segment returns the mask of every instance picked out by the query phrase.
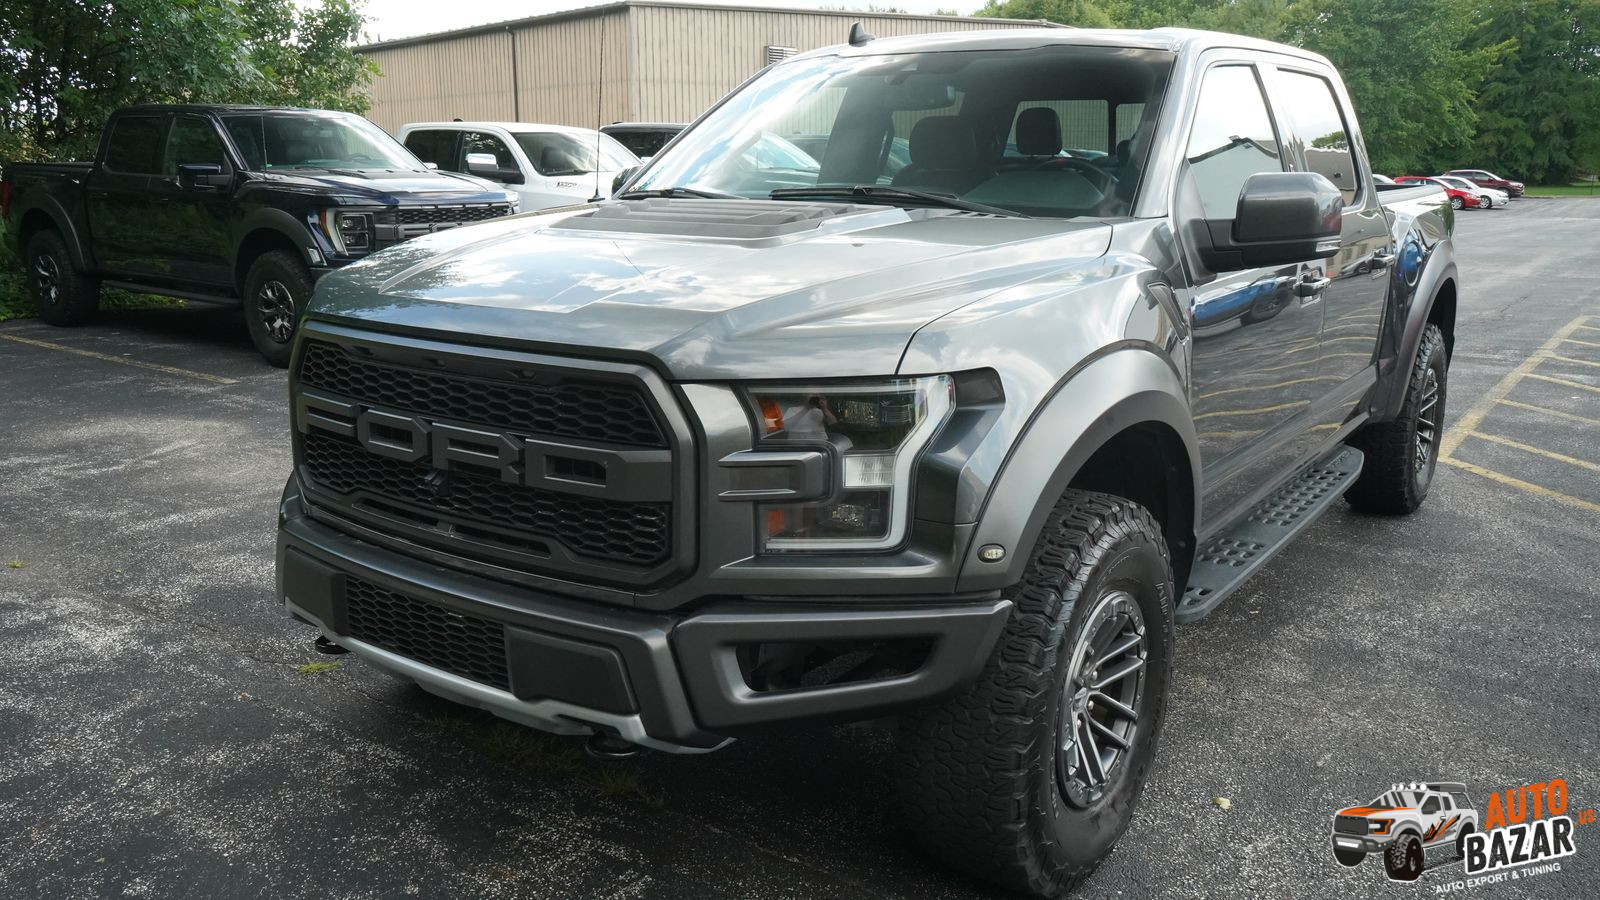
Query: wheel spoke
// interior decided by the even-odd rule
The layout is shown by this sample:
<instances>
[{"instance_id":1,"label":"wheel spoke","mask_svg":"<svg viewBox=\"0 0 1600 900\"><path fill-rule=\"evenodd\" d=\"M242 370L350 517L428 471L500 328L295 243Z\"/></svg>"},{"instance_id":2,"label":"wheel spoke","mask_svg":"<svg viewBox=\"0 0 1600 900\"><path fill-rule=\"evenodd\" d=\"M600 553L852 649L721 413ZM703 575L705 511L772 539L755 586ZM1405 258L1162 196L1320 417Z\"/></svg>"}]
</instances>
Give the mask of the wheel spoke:
<instances>
[{"instance_id":1,"label":"wheel spoke","mask_svg":"<svg viewBox=\"0 0 1600 900\"><path fill-rule=\"evenodd\" d=\"M1121 680L1139 670L1144 666L1145 660L1137 657L1131 657L1116 665L1111 669L1103 674L1092 686L1095 690L1102 690L1107 686Z\"/></svg>"},{"instance_id":2,"label":"wheel spoke","mask_svg":"<svg viewBox=\"0 0 1600 900\"><path fill-rule=\"evenodd\" d=\"M1112 746L1125 751L1131 749L1131 743L1106 725L1091 717L1088 720L1092 730L1098 731Z\"/></svg>"},{"instance_id":3,"label":"wheel spoke","mask_svg":"<svg viewBox=\"0 0 1600 900\"><path fill-rule=\"evenodd\" d=\"M1102 704L1112 711L1129 720L1137 721L1137 713L1132 707L1100 691L1093 691L1090 696L1096 703Z\"/></svg>"},{"instance_id":4,"label":"wheel spoke","mask_svg":"<svg viewBox=\"0 0 1600 900\"><path fill-rule=\"evenodd\" d=\"M1137 646L1143 639L1143 635L1136 632L1131 634L1126 634L1109 648L1099 655L1102 661L1116 657Z\"/></svg>"},{"instance_id":5,"label":"wheel spoke","mask_svg":"<svg viewBox=\"0 0 1600 900\"><path fill-rule=\"evenodd\" d=\"M1087 782L1091 787L1102 785L1106 780L1106 773L1099 749L1094 739L1091 729L1085 726L1080 726L1082 741L1080 745L1080 752L1084 759L1086 767L1085 772Z\"/></svg>"}]
</instances>

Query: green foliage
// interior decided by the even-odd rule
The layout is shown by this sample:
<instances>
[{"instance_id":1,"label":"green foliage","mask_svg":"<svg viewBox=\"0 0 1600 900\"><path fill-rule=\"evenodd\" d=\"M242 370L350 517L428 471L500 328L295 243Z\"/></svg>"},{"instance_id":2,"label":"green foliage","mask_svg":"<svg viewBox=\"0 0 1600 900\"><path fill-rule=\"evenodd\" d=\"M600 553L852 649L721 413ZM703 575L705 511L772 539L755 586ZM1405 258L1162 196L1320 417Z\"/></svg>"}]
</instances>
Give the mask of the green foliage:
<instances>
[{"instance_id":1,"label":"green foliage","mask_svg":"<svg viewBox=\"0 0 1600 900\"><path fill-rule=\"evenodd\" d=\"M368 104L365 89L375 71L371 62L347 49L359 35L363 19L352 0L324 0L316 7L285 0L0 0L0 160L69 159L91 155L106 117L117 107L144 102L213 102L290 104L364 111Z\"/></svg>"},{"instance_id":2,"label":"green foliage","mask_svg":"<svg viewBox=\"0 0 1600 900\"><path fill-rule=\"evenodd\" d=\"M1600 171L1600 0L1293 0L990 0L976 15L1048 20L1081 27L1191 27L1248 35L1302 46L1325 55L1339 67L1361 120L1366 146L1378 172L1432 172L1459 166L1481 166L1531 182L1565 183L1574 173Z\"/></svg>"}]
</instances>

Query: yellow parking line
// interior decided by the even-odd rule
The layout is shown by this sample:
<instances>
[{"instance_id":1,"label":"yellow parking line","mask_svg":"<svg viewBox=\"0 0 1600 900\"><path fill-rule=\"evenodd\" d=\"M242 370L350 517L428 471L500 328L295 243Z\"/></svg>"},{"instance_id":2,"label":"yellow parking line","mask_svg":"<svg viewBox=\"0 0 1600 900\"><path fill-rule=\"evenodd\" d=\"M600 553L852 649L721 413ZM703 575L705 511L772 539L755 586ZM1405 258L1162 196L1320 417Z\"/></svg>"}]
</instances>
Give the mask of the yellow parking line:
<instances>
[{"instance_id":1,"label":"yellow parking line","mask_svg":"<svg viewBox=\"0 0 1600 900\"><path fill-rule=\"evenodd\" d=\"M1578 498L1512 477L1499 472L1457 459L1440 457L1441 462L1481 476L1505 485L1556 501L1594 512L1600 513L1600 504Z\"/></svg>"},{"instance_id":2,"label":"yellow parking line","mask_svg":"<svg viewBox=\"0 0 1600 900\"><path fill-rule=\"evenodd\" d=\"M1583 324L1576 327L1586 330L1590 330L1600 332L1600 327Z\"/></svg>"},{"instance_id":3,"label":"yellow parking line","mask_svg":"<svg viewBox=\"0 0 1600 900\"><path fill-rule=\"evenodd\" d=\"M236 379L133 359L105 354L73 347L58 343L9 334L0 334L0 338L14 342L44 349L52 350L177 376L226 385L238 384Z\"/></svg>"},{"instance_id":4,"label":"yellow parking line","mask_svg":"<svg viewBox=\"0 0 1600 900\"><path fill-rule=\"evenodd\" d=\"M1600 387L1598 387L1567 379L1543 375L1535 373L1530 373L1526 377L1570 387L1598 393L1600 393Z\"/></svg>"},{"instance_id":5,"label":"yellow parking line","mask_svg":"<svg viewBox=\"0 0 1600 900\"><path fill-rule=\"evenodd\" d=\"M1241 410L1225 410L1202 414L1194 417L1195 421L1211 418L1229 416L1240 416L1273 412L1309 405L1310 400L1302 400L1255 409Z\"/></svg>"},{"instance_id":6,"label":"yellow parking line","mask_svg":"<svg viewBox=\"0 0 1600 900\"><path fill-rule=\"evenodd\" d=\"M1475 432L1470 436L1499 444L1530 453L1596 472L1600 472L1600 464L1594 463L1523 443L1500 436L1481 432Z\"/></svg>"},{"instance_id":7,"label":"yellow parking line","mask_svg":"<svg viewBox=\"0 0 1600 900\"><path fill-rule=\"evenodd\" d=\"M1219 390L1198 395L1197 399L1205 399L1229 394L1273 389L1320 381L1341 381L1344 377L1335 375L1313 376L1276 383Z\"/></svg>"},{"instance_id":8,"label":"yellow parking line","mask_svg":"<svg viewBox=\"0 0 1600 900\"><path fill-rule=\"evenodd\" d=\"M1519 408L1595 427L1600 427L1600 420L1590 418L1562 411L1513 400L1501 400L1498 404L1512 407Z\"/></svg>"},{"instance_id":9,"label":"yellow parking line","mask_svg":"<svg viewBox=\"0 0 1600 900\"><path fill-rule=\"evenodd\" d=\"M1576 318L1560 329L1544 344L1493 387L1446 433L1441 442L1440 457L1449 458L1465 437L1476 429L1493 406L1507 397L1512 389L1524 378L1532 375L1534 369L1564 340L1591 318L1587 315Z\"/></svg>"},{"instance_id":10,"label":"yellow parking line","mask_svg":"<svg viewBox=\"0 0 1600 900\"><path fill-rule=\"evenodd\" d=\"M1570 338L1566 338L1561 342L1596 348L1600 348L1600 342L1588 341Z\"/></svg>"},{"instance_id":11,"label":"yellow parking line","mask_svg":"<svg viewBox=\"0 0 1600 900\"><path fill-rule=\"evenodd\" d=\"M1570 363L1600 368L1600 362L1578 359L1556 354L1550 354L1547 358Z\"/></svg>"},{"instance_id":12,"label":"yellow parking line","mask_svg":"<svg viewBox=\"0 0 1600 900\"><path fill-rule=\"evenodd\" d=\"M1249 439L1263 434L1263 430L1250 430L1248 431L1225 431L1201 432L1196 435L1197 440L1216 439Z\"/></svg>"}]
</instances>

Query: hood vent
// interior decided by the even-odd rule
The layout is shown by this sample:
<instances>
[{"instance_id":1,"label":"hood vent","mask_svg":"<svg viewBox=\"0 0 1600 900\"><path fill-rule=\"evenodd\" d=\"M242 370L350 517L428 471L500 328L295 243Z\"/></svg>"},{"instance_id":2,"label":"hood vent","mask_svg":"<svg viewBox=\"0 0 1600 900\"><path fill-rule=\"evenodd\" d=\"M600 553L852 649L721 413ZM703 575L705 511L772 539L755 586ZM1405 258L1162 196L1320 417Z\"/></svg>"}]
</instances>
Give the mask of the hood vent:
<instances>
[{"instance_id":1,"label":"hood vent","mask_svg":"<svg viewBox=\"0 0 1600 900\"><path fill-rule=\"evenodd\" d=\"M716 238L753 241L778 238L816 230L823 222L843 216L884 212L883 206L751 200L650 198L601 204L591 213L571 216L549 226L552 230L560 229L638 234L657 234L685 238Z\"/></svg>"}]
</instances>

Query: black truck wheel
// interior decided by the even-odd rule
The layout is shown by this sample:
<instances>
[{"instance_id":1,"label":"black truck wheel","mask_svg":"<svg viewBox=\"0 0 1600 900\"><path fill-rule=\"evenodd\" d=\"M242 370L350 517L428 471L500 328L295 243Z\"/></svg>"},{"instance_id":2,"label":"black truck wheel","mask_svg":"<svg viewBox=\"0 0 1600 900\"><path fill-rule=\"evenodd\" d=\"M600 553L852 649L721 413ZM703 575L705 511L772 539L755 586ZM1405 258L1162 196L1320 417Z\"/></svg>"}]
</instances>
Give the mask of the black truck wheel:
<instances>
[{"instance_id":1,"label":"black truck wheel","mask_svg":"<svg viewBox=\"0 0 1600 900\"><path fill-rule=\"evenodd\" d=\"M1389 514L1408 514L1416 510L1426 497L1437 464L1447 396L1448 365L1444 335L1437 325L1430 324L1424 330L1399 417L1390 422L1367 425L1351 442L1365 453L1365 465L1359 478L1345 495L1345 500L1361 511Z\"/></svg>"},{"instance_id":2,"label":"black truck wheel","mask_svg":"<svg viewBox=\"0 0 1600 900\"><path fill-rule=\"evenodd\" d=\"M949 700L902 717L898 738L900 791L906 815L926 849L949 864L1014 890L1047 897L1066 892L1089 875L1128 826L1153 758L1169 686L1173 633L1173 580L1168 551L1159 526L1141 506L1111 495L1069 490L1051 513L1019 583L1006 593L1016 606L980 678Z\"/></svg>"},{"instance_id":3,"label":"black truck wheel","mask_svg":"<svg viewBox=\"0 0 1600 900\"><path fill-rule=\"evenodd\" d=\"M1363 861L1366 855L1364 851L1345 848L1335 845L1332 851L1336 861L1343 867L1355 867Z\"/></svg>"},{"instance_id":4,"label":"black truck wheel","mask_svg":"<svg viewBox=\"0 0 1600 900\"><path fill-rule=\"evenodd\" d=\"M275 250L263 254L252 263L245 280L243 305L246 324L251 338L260 353L269 363L280 368L288 365L300 314L304 311L312 291L312 281L306 268L292 252Z\"/></svg>"},{"instance_id":5,"label":"black truck wheel","mask_svg":"<svg viewBox=\"0 0 1600 900\"><path fill-rule=\"evenodd\" d=\"M1415 834L1407 833L1399 836L1386 850L1384 855L1386 872L1391 879L1399 881L1415 881L1420 875L1423 867L1424 857L1421 841Z\"/></svg>"},{"instance_id":6,"label":"black truck wheel","mask_svg":"<svg viewBox=\"0 0 1600 900\"><path fill-rule=\"evenodd\" d=\"M83 324L92 319L98 307L99 287L97 280L75 269L63 238L55 231L46 229L37 233L29 240L26 256L27 276L35 313L38 318L52 325L67 326Z\"/></svg>"}]
</instances>

